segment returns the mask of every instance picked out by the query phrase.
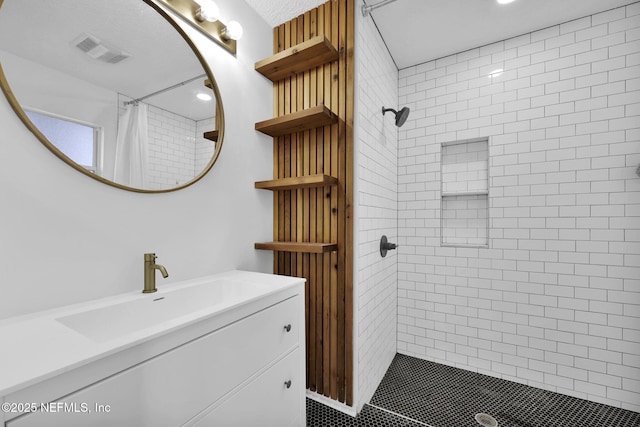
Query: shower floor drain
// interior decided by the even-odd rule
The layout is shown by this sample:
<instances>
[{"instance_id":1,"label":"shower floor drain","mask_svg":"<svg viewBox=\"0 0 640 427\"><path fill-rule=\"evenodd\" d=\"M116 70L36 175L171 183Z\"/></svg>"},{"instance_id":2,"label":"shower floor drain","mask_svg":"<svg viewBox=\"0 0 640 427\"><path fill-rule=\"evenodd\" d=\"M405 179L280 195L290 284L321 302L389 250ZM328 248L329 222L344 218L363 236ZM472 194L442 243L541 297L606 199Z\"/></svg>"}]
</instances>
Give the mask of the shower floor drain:
<instances>
[{"instance_id":1,"label":"shower floor drain","mask_svg":"<svg viewBox=\"0 0 640 427\"><path fill-rule=\"evenodd\" d=\"M498 427L498 423L497 420L490 415L483 413L479 413L475 415L475 419L481 426L486 427Z\"/></svg>"}]
</instances>

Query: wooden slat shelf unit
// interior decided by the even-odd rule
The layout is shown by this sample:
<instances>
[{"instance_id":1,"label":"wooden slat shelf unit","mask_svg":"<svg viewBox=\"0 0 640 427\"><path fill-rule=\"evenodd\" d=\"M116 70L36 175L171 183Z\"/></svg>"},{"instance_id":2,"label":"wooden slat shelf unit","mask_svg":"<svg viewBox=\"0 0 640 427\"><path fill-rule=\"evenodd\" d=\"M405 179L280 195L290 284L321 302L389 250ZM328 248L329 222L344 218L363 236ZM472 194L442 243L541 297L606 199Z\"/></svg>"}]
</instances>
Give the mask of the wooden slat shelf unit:
<instances>
[{"instance_id":1,"label":"wooden slat shelf unit","mask_svg":"<svg viewBox=\"0 0 640 427\"><path fill-rule=\"evenodd\" d=\"M322 174L314 174L314 175L295 177L284 178L272 180L255 182L255 189L263 189L277 191L281 191L306 188L313 188L329 186L338 184L338 179L334 177Z\"/></svg>"},{"instance_id":2,"label":"wooden slat shelf unit","mask_svg":"<svg viewBox=\"0 0 640 427\"><path fill-rule=\"evenodd\" d=\"M203 133L204 138L215 142L218 140L218 131L216 130L212 131L208 131Z\"/></svg>"},{"instance_id":3,"label":"wooden slat shelf unit","mask_svg":"<svg viewBox=\"0 0 640 427\"><path fill-rule=\"evenodd\" d=\"M317 105L317 106L302 110L275 118L256 123L255 128L256 130L273 137L276 137L312 129L337 123L338 118L330 109L323 105Z\"/></svg>"},{"instance_id":4,"label":"wooden slat shelf unit","mask_svg":"<svg viewBox=\"0 0 640 427\"><path fill-rule=\"evenodd\" d=\"M257 63L255 68L273 81L274 118L257 124L255 129L273 137L273 181L256 182L256 188L273 189L273 243L255 243L256 249L273 250L273 273L306 278L305 304L306 386L310 393L353 406L354 364L353 232L354 180L354 84L355 16L359 10L354 0L329 0L324 3L275 28L273 34L273 56ZM328 243L303 243L299 242L332 242Z\"/></svg>"},{"instance_id":5,"label":"wooden slat shelf unit","mask_svg":"<svg viewBox=\"0 0 640 427\"><path fill-rule=\"evenodd\" d=\"M266 242L264 243L255 243L255 249L299 253L314 253L318 254L337 251L338 247L337 243L324 243L302 242Z\"/></svg>"},{"instance_id":6,"label":"wooden slat shelf unit","mask_svg":"<svg viewBox=\"0 0 640 427\"><path fill-rule=\"evenodd\" d=\"M274 82L308 70L336 60L339 58L338 52L328 39L323 35L319 35L282 51L270 57L255 63L255 70Z\"/></svg>"}]
</instances>

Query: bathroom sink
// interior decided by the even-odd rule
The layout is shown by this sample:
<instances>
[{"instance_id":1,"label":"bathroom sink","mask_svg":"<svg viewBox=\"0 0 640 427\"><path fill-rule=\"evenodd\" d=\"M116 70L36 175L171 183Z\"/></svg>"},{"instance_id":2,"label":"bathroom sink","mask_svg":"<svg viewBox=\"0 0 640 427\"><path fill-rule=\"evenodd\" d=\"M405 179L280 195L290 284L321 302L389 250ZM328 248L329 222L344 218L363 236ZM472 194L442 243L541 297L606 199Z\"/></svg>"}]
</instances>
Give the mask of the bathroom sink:
<instances>
[{"instance_id":1,"label":"bathroom sink","mask_svg":"<svg viewBox=\"0 0 640 427\"><path fill-rule=\"evenodd\" d=\"M55 319L66 326L92 340L98 342L108 341L114 339L168 322L204 309L219 310L253 298L265 292L271 288L263 284L235 281L222 280L203 282L199 284L173 289L161 290L152 294L142 294L129 301L113 304Z\"/></svg>"}]
</instances>

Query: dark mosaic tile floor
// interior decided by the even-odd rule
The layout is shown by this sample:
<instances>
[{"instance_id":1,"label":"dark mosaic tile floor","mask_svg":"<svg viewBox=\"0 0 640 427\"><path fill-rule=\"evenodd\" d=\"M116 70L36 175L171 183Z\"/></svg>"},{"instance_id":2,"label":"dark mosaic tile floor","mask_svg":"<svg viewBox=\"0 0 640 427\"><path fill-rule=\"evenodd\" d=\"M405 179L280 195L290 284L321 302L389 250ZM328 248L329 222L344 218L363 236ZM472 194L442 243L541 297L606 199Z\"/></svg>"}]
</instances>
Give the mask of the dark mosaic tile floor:
<instances>
[{"instance_id":1,"label":"dark mosaic tile floor","mask_svg":"<svg viewBox=\"0 0 640 427\"><path fill-rule=\"evenodd\" d=\"M352 417L348 415L310 399L307 399L307 426L310 427L424 427L424 424L415 422L373 407L366 404L360 414L356 417Z\"/></svg>"},{"instance_id":2,"label":"dark mosaic tile floor","mask_svg":"<svg viewBox=\"0 0 640 427\"><path fill-rule=\"evenodd\" d=\"M403 355L397 354L372 399L358 416L354 418L311 400L307 399L307 425L315 427L388 427L404 426L411 427L429 425L435 427L477 427L481 425L474 419L475 414L482 412L492 415L498 422L500 427L640 427L640 413L625 410L559 394Z\"/></svg>"}]
</instances>

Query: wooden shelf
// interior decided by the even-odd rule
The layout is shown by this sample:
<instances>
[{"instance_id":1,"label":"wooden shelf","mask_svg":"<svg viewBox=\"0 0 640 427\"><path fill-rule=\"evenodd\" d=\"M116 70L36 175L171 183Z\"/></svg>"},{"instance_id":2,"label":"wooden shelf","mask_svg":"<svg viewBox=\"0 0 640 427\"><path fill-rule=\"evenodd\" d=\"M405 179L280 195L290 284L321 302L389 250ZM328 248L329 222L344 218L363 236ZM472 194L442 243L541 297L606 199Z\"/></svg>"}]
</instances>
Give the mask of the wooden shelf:
<instances>
[{"instance_id":1,"label":"wooden shelf","mask_svg":"<svg viewBox=\"0 0 640 427\"><path fill-rule=\"evenodd\" d=\"M256 123L255 129L270 136L275 137L307 130L323 126L330 125L337 123L338 118L333 112L323 105L319 105L314 107L279 117Z\"/></svg>"},{"instance_id":2,"label":"wooden shelf","mask_svg":"<svg viewBox=\"0 0 640 427\"><path fill-rule=\"evenodd\" d=\"M263 189L277 191L328 186L338 184L338 179L334 177L321 174L315 174L317 175L312 175L297 177L285 178L266 181L260 181L255 183L255 189Z\"/></svg>"},{"instance_id":3,"label":"wooden shelf","mask_svg":"<svg viewBox=\"0 0 640 427\"><path fill-rule=\"evenodd\" d=\"M216 130L212 131L204 132L203 136L205 137L203 138L216 142L218 139L218 132L219 131Z\"/></svg>"},{"instance_id":4,"label":"wooden shelf","mask_svg":"<svg viewBox=\"0 0 640 427\"><path fill-rule=\"evenodd\" d=\"M219 135L218 130L214 130L212 131L204 132L203 137L206 139L216 142L218 141L218 137ZM204 86L212 90L213 90L213 86L210 80L206 79L205 81L204 79ZM216 108L216 117L217 115L217 106Z\"/></svg>"},{"instance_id":5,"label":"wooden shelf","mask_svg":"<svg viewBox=\"0 0 640 427\"><path fill-rule=\"evenodd\" d=\"M337 251L338 247L337 243L322 243L300 242L268 242L264 243L255 243L255 249L302 253L324 253Z\"/></svg>"},{"instance_id":6,"label":"wooden shelf","mask_svg":"<svg viewBox=\"0 0 640 427\"><path fill-rule=\"evenodd\" d=\"M320 35L278 53L270 57L255 63L255 70L274 82L282 79L338 59L340 54L324 35Z\"/></svg>"}]
</instances>

